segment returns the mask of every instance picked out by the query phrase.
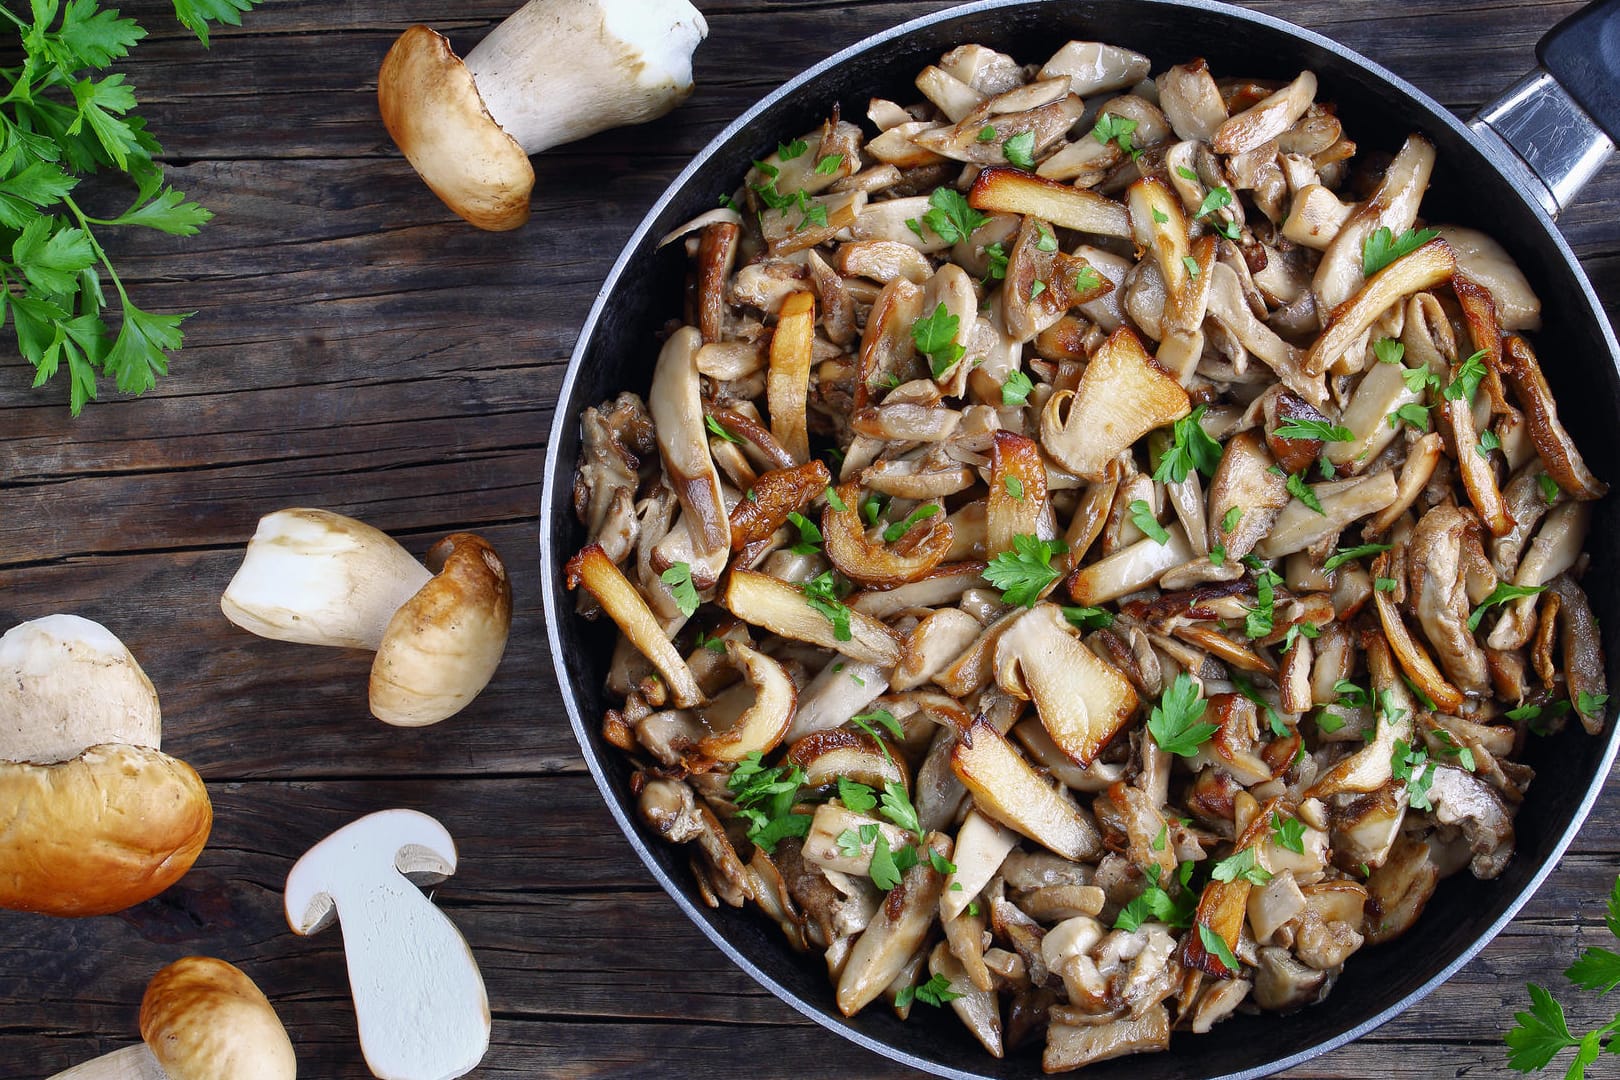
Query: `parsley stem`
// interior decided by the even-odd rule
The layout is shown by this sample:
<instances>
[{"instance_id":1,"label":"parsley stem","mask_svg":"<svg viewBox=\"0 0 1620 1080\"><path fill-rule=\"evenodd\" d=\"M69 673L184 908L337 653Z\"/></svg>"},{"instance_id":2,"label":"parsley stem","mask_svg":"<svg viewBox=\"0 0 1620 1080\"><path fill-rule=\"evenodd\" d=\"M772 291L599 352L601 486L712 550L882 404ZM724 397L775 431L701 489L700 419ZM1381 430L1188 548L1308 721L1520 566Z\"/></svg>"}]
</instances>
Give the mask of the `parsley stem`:
<instances>
[{"instance_id":1,"label":"parsley stem","mask_svg":"<svg viewBox=\"0 0 1620 1080\"><path fill-rule=\"evenodd\" d=\"M90 226L92 221L69 195L63 194L62 200L80 224L89 243L104 267L119 296L124 307L129 307L129 299L124 286L111 261L96 238Z\"/></svg>"}]
</instances>

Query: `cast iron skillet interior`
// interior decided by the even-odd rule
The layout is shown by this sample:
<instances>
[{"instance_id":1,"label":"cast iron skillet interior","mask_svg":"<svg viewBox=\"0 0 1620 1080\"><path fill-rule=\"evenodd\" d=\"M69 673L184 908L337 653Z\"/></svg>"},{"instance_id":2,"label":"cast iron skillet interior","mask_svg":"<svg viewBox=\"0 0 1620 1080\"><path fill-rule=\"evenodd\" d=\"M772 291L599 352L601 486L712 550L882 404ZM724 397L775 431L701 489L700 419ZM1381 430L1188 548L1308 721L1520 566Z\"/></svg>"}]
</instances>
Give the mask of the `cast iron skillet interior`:
<instances>
[{"instance_id":1,"label":"cast iron skillet interior","mask_svg":"<svg viewBox=\"0 0 1620 1080\"><path fill-rule=\"evenodd\" d=\"M1437 104L1385 70L1320 36L1251 12L1212 3L1140 0L990 1L925 17L845 50L795 79L733 123L685 169L644 220L610 274L584 326L564 382L550 443L541 530L547 623L557 673L583 753L619 824L649 869L693 921L742 968L805 1015L872 1050L945 1077L1026 1077L1040 1075L1037 1045L1000 1062L988 1057L949 1011L915 1007L908 1023L876 1004L849 1021L837 1014L822 957L792 953L776 928L756 913L702 907L687 867L688 854L658 841L634 816L626 757L601 739L602 688L615 629L606 619L592 625L576 617L560 567L585 541L570 500L582 410L627 388L645 394L658 350L657 331L680 312L685 261L678 244L655 253L657 239L737 187L751 160L818 124L839 100L845 117L862 119L874 93L911 102L915 72L958 43L980 42L1027 62L1043 60L1071 37L1111 42L1151 55L1154 71L1203 55L1216 73L1289 79L1307 66L1320 78L1319 99L1337 103L1349 135L1364 149L1396 150L1409 131L1422 131L1437 144L1439 158L1424 216L1485 228L1510 250L1543 299L1545 329L1533 337L1568 426L1598 473L1615 483L1612 432L1620 428L1617 348L1598 301L1563 240L1471 143L1462 126ZM1589 809L1616 753L1613 719L1602 737L1588 737L1573 721L1560 736L1536 741L1527 758L1540 774L1519 816L1517 854L1500 880L1478 884L1466 872L1443 883L1415 930L1392 947L1363 949L1352 957L1325 1003L1290 1016L1236 1016L1202 1037L1178 1032L1169 1052L1106 1062L1084 1070L1093 1080L1258 1076L1298 1062L1366 1033L1433 989L1502 929L1549 871ZM1620 603L1616 577L1617 499L1609 498L1597 508L1590 540L1594 566L1584 582L1601 620L1615 685Z\"/></svg>"}]
</instances>

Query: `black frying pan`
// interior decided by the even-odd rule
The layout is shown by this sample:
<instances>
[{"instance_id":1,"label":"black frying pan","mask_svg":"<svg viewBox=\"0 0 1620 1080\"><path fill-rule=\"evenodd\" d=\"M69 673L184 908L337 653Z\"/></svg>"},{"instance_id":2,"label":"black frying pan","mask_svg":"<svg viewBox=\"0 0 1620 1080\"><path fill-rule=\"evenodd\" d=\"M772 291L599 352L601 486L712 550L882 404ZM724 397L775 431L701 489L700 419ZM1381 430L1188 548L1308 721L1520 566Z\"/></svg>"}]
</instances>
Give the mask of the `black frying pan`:
<instances>
[{"instance_id":1,"label":"black frying pan","mask_svg":"<svg viewBox=\"0 0 1620 1080\"><path fill-rule=\"evenodd\" d=\"M570 502L581 410L626 389L646 391L658 348L655 331L680 310L684 260L678 245L656 253L656 239L733 191L752 159L819 123L838 100L846 116L861 117L873 93L911 101L914 73L957 43L980 42L1026 60L1044 58L1070 37L1108 41L1151 55L1155 70L1202 55L1218 74L1289 78L1308 66L1362 148L1396 150L1407 133L1420 130L1436 143L1439 160L1423 210L1427 219L1480 226L1506 245L1543 300L1545 329L1534 338L1568 426L1599 475L1620 483L1613 432L1620 429L1620 349L1589 283L1549 216L1608 155L1596 122L1620 132L1620 0L1591 6L1547 36L1538 52L1554 76L1522 85L1509 102L1485 109L1493 128L1517 142L1545 182L1491 130L1473 131L1420 91L1347 48L1268 16L1202 0L988 0L920 18L842 51L783 86L722 131L671 185L631 237L586 321L563 384L547 454L541 534L545 613L556 671L582 751L614 817L652 873L699 928L744 970L804 1015L887 1057L949 1078L1039 1076L1038 1050L998 1062L986 1055L947 1010L916 1009L908 1023L875 1006L849 1021L837 1014L822 958L792 954L775 927L756 914L702 907L686 865L687 855L656 840L633 816L625 757L601 739L602 690L614 627L578 620L562 582L561 564L585 542ZM1236 1017L1205 1036L1176 1035L1169 1052L1104 1063L1084 1070L1092 1080L1259 1076L1299 1062L1363 1035L1422 997L1464 964L1509 921L1553 867L1596 798L1617 751L1612 703L1608 730L1594 739L1573 725L1557 738L1536 741L1527 759L1540 775L1518 819L1518 853L1501 879L1483 884L1461 874L1443 883L1415 931L1396 945L1356 953L1326 1003L1290 1016ZM1602 622L1612 685L1620 685L1620 499L1598 506L1592 530L1593 570L1584 582Z\"/></svg>"}]
</instances>

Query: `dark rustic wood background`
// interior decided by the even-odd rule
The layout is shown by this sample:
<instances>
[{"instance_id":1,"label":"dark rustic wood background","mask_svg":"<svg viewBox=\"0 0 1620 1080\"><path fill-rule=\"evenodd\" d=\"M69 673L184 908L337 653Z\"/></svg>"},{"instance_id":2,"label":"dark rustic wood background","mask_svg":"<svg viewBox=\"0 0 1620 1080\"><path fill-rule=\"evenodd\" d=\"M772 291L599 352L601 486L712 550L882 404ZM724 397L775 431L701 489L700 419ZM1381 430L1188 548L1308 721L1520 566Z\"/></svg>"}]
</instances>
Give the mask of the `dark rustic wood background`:
<instances>
[{"instance_id":1,"label":"dark rustic wood background","mask_svg":"<svg viewBox=\"0 0 1620 1080\"><path fill-rule=\"evenodd\" d=\"M143 399L101 401L70 421L60 387L30 391L31 371L17 358L0 358L0 627L61 610L103 621L133 648L162 694L167 749L201 770L217 808L214 840L180 886L124 915L72 922L0 912L0 1077L39 1078L134 1040L141 989L157 967L185 953L211 953L240 964L276 1002L309 1078L363 1077L337 931L299 939L283 923L279 893L290 865L311 843L363 812L406 805L440 817L460 843L462 870L435 893L479 957L495 1017L492 1047L478 1076L695 1076L739 1066L759 1076L792 1059L796 1076L914 1076L808 1023L727 964L651 881L604 811L568 730L543 642L534 522L551 404L578 327L622 241L681 164L750 102L824 54L939 3L705 0L712 35L697 55L698 93L675 115L646 128L609 134L539 157L534 220L516 234L481 234L446 212L395 151L376 117L375 70L392 39L412 21L434 23L465 52L518 0L273 0L204 50L152 0L125 4L154 32L125 65L182 188L219 215L194 239L117 236L110 245L144 308L197 311L172 374ZM260 641L227 625L216 603L260 514L292 505L332 507L389 531L418 553L450 529L479 529L498 547L513 574L517 613L505 662L487 693L460 717L423 731L385 728L365 711L367 656ZM1369 1037L1300 1068L1294 1076L1422 1078L1506 1073L1501 1036L1531 979L1563 986L1561 971L1583 946L1605 940L1600 911L1620 855L1620 795L1611 790L1557 872L1507 931L1433 997ZM1531 67L1536 37L1578 4L1480 0L1303 0L1250 5L1327 33L1387 65L1464 114ZM1613 316L1620 301L1620 169L1611 163L1563 223ZM1571 1022L1602 1022L1595 1005L1582 1004Z\"/></svg>"}]
</instances>

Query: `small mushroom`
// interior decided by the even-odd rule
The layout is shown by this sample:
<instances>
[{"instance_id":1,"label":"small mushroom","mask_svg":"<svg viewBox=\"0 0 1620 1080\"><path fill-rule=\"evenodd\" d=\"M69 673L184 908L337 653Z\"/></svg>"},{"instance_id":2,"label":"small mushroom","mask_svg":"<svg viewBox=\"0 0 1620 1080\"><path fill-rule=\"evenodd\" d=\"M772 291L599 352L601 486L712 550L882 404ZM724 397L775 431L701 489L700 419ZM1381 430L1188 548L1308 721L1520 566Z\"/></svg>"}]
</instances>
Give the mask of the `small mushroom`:
<instances>
[{"instance_id":1,"label":"small mushroom","mask_svg":"<svg viewBox=\"0 0 1620 1080\"><path fill-rule=\"evenodd\" d=\"M378 104L389 135L430 187L453 211L480 228L496 231L515 229L526 223L535 175L527 156L614 127L651 121L670 111L692 92L691 55L708 32L704 17L687 0L531 0L486 36L462 61L444 37L424 25L412 25L391 47L378 74Z\"/></svg>"},{"instance_id":2,"label":"small mushroom","mask_svg":"<svg viewBox=\"0 0 1620 1080\"><path fill-rule=\"evenodd\" d=\"M230 622L261 637L290 642L375 650L370 683L370 708L375 717L396 726L425 726L453 716L473 700L491 680L504 652L511 621L511 588L502 562L485 540L471 533L452 533L429 549L425 567L385 534L359 521L326 510L294 508L263 517L220 604Z\"/></svg>"},{"instance_id":3,"label":"small mushroom","mask_svg":"<svg viewBox=\"0 0 1620 1080\"><path fill-rule=\"evenodd\" d=\"M225 961L203 956L186 956L161 969L149 981L141 1003L139 1024L143 1043L107 1054L57 1074L51 1080L292 1080L298 1074L293 1047L270 1001L245 973Z\"/></svg>"}]
</instances>

